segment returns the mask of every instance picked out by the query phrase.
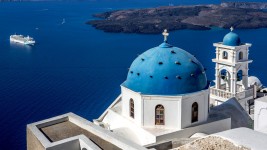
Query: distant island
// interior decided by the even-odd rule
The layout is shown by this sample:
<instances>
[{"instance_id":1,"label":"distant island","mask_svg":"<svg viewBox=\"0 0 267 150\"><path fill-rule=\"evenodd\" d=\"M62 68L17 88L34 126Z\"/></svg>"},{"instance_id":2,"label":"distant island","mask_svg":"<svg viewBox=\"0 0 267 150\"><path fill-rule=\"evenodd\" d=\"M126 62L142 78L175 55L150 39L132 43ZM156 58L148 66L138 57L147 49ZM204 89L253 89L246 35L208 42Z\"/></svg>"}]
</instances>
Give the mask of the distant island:
<instances>
[{"instance_id":1,"label":"distant island","mask_svg":"<svg viewBox=\"0 0 267 150\"><path fill-rule=\"evenodd\" d=\"M244 29L267 28L267 3L255 2L226 2L219 5L203 5L181 6L170 6L153 8L141 9L118 10L95 14L94 13L94 17L102 18L99 20L91 20L86 23L91 25L97 29L103 30L106 32L114 32L137 33L142 33L149 34L160 33L166 28L169 30L190 29L197 30L208 30L212 28L212 27L229 28L232 26L239 29Z\"/></svg>"}]
</instances>

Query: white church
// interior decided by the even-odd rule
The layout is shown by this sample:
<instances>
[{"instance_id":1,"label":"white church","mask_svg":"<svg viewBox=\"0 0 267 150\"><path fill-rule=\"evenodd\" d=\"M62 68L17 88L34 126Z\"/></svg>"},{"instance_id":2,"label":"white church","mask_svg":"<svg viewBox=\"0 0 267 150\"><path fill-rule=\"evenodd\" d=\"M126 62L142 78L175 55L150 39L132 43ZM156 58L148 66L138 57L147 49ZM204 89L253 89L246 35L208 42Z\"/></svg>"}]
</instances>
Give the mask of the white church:
<instances>
[{"instance_id":1,"label":"white church","mask_svg":"<svg viewBox=\"0 0 267 150\"><path fill-rule=\"evenodd\" d=\"M267 149L267 144L249 138L249 134L254 134L267 140L267 134L248 129L251 122L243 120L251 120L248 113L251 109L249 106L259 97L266 96L261 92L264 88L258 78L248 74L249 68L249 63L253 62L249 58L249 49L252 45L248 43L242 43L238 35L231 30L223 39L223 42L215 43L216 51L216 58L212 60L215 64L215 75L214 86L210 86L207 80L205 70L201 63L190 53L167 42L169 34L166 29L163 33L164 39L162 44L146 51L135 59L131 65L126 79L121 85L121 93L100 117L94 120L93 123L71 113L34 123L27 126L27 144L28 150L39 149L64 149L68 150L72 146L72 150L105 149L175 149L174 141L182 143L180 139L186 138L190 142L201 139L209 141L210 136L220 145L224 144L221 140L226 138L235 144L250 148L258 149L265 145ZM227 112L229 107L231 116L220 115L222 107ZM249 144L237 140L244 137L253 142ZM232 135L241 137L233 140ZM165 143L172 142L171 148ZM255 107L255 112L262 108ZM267 123L260 127L267 128ZM260 100L267 104L267 97L266 100ZM245 128L232 129L238 127L247 127ZM76 144L70 144L76 140ZM236 118L241 120L235 122ZM219 137L219 140L213 137Z\"/></svg>"},{"instance_id":2,"label":"white church","mask_svg":"<svg viewBox=\"0 0 267 150\"><path fill-rule=\"evenodd\" d=\"M186 51L177 47L171 45L167 43L167 38L168 34L165 29L164 36L164 42L158 46L148 50L136 58L131 65L126 81L121 84L121 95L115 100L113 104L95 123L99 121L104 127L117 133L135 140L139 144L144 145L156 142L156 136L176 131L206 121L208 117L209 103L209 90L207 84L207 80L204 68L200 62L192 55Z\"/></svg>"}]
</instances>

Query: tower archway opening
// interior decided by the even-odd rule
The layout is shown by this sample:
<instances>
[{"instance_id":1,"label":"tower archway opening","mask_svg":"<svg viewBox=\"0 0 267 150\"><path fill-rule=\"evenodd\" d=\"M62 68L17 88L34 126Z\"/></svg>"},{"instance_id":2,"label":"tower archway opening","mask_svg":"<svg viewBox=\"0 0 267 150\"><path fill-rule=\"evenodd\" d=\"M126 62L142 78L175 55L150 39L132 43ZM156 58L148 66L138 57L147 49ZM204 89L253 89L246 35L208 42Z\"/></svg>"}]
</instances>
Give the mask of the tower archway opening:
<instances>
[{"instance_id":1,"label":"tower archway opening","mask_svg":"<svg viewBox=\"0 0 267 150\"><path fill-rule=\"evenodd\" d=\"M224 69L220 71L219 78L218 80L220 80L219 84L219 88L226 91L230 91L231 87L229 86L231 86L230 82L231 76L229 72L225 69Z\"/></svg>"}]
</instances>

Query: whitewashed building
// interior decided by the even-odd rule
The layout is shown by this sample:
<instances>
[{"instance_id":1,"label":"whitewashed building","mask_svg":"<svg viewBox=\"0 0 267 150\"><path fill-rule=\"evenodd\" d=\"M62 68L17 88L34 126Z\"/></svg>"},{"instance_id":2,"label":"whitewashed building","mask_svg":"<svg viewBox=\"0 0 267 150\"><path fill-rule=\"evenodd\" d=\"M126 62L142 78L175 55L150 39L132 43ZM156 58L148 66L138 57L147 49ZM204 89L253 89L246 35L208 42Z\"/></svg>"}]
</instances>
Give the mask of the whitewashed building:
<instances>
[{"instance_id":1,"label":"whitewashed building","mask_svg":"<svg viewBox=\"0 0 267 150\"><path fill-rule=\"evenodd\" d=\"M267 119L266 121L267 113L267 97L265 96L266 97L262 97L255 100L255 105L254 122L254 130L259 131L265 133L267 133Z\"/></svg>"},{"instance_id":2,"label":"whitewashed building","mask_svg":"<svg viewBox=\"0 0 267 150\"><path fill-rule=\"evenodd\" d=\"M166 29L163 33L164 39L163 43L146 51L135 59L131 65L126 80L121 85L121 93L98 119L93 120L93 123L74 114L70 113L37 122L27 125L27 150L96 150L100 149L109 150L141 150L156 149L160 150L185 148L186 149L237 149L241 148L245 150L250 149L261 149L266 147L266 143L258 141L255 137L259 137L262 141L267 140L266 130L267 102L266 97L256 100L254 125L255 129L265 133L260 133L246 128L252 128L253 122L241 105L254 98L263 96L267 93L267 89L264 89L259 79L253 76L248 77L248 65L253 61L248 59L249 48L252 44L242 44L238 35L232 32L232 31L225 36L223 42L213 44L216 48L216 58L212 61L216 63L215 86L210 87L207 80L205 70L200 62L192 55L186 51L177 47L173 46L167 42L168 34ZM210 108L210 103L216 105L224 102L224 104ZM230 130L234 127L239 129Z\"/></svg>"},{"instance_id":3,"label":"whitewashed building","mask_svg":"<svg viewBox=\"0 0 267 150\"><path fill-rule=\"evenodd\" d=\"M181 131L187 127L203 124L207 121L209 108L209 90L205 71L201 63L192 55L186 51L171 45L167 41L168 34L165 29L164 36L164 42L158 46L150 49L146 51L135 59L130 67L126 81L121 84L121 94L103 114L99 119L94 120L94 123L125 137L141 145L145 145L158 142L160 136L167 136L172 133ZM218 130L223 129L219 125ZM225 125L229 125L228 121Z\"/></svg>"}]
</instances>

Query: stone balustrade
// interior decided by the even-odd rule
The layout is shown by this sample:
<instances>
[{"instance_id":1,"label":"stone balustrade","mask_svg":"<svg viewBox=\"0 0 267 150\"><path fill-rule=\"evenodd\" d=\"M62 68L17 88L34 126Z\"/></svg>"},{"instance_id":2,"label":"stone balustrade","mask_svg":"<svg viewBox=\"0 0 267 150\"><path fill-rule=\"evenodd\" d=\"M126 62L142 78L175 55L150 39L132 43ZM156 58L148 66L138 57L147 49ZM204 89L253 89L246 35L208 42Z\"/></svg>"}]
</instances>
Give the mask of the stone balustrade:
<instances>
[{"instance_id":1,"label":"stone balustrade","mask_svg":"<svg viewBox=\"0 0 267 150\"><path fill-rule=\"evenodd\" d=\"M231 92L219 89L217 89L214 87L210 87L210 94L214 96L220 97L226 99L226 100L232 98L232 97L236 97L237 100L244 99L242 98L253 96L253 88L250 88L250 89L239 92L235 93L237 94L232 94Z\"/></svg>"}]
</instances>

